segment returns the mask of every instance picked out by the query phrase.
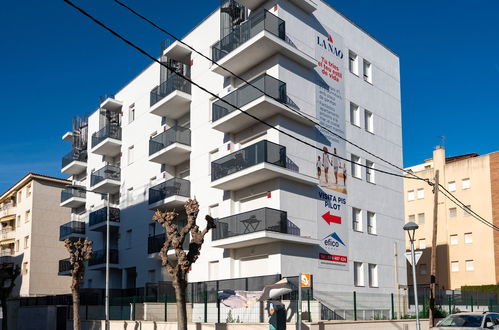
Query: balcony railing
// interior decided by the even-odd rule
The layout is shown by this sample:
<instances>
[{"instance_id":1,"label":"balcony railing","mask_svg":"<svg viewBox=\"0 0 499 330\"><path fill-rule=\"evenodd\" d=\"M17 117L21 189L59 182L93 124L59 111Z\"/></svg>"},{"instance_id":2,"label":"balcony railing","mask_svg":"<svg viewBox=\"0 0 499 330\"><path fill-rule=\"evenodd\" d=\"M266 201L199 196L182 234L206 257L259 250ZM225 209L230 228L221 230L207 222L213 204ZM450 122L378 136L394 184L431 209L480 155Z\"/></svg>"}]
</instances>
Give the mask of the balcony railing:
<instances>
[{"instance_id":1,"label":"balcony railing","mask_svg":"<svg viewBox=\"0 0 499 330\"><path fill-rule=\"evenodd\" d=\"M103 141L108 138L116 139L121 141L121 136L122 134L121 127L114 125L107 125L92 135L92 148L93 148Z\"/></svg>"},{"instance_id":2,"label":"balcony railing","mask_svg":"<svg viewBox=\"0 0 499 330\"><path fill-rule=\"evenodd\" d=\"M59 261L59 273L62 273L69 272L72 270L72 266L69 258L64 259L60 260Z\"/></svg>"},{"instance_id":3,"label":"balcony railing","mask_svg":"<svg viewBox=\"0 0 499 330\"><path fill-rule=\"evenodd\" d=\"M0 218L2 218L9 215L13 215L16 213L15 204L13 203L4 203L0 208Z\"/></svg>"},{"instance_id":4,"label":"balcony railing","mask_svg":"<svg viewBox=\"0 0 499 330\"><path fill-rule=\"evenodd\" d=\"M211 177L212 181L222 178L260 163L268 163L282 167L286 167L286 147L264 140L257 143L232 153L226 156L212 162L211 166Z\"/></svg>"},{"instance_id":5,"label":"balcony railing","mask_svg":"<svg viewBox=\"0 0 499 330\"><path fill-rule=\"evenodd\" d=\"M86 198L86 194L85 190L76 188L66 188L61 191L61 203L62 203L71 198L81 198L85 199Z\"/></svg>"},{"instance_id":6,"label":"balcony railing","mask_svg":"<svg viewBox=\"0 0 499 330\"><path fill-rule=\"evenodd\" d=\"M150 106L152 106L176 90L184 92L191 95L191 83L186 80L182 77L174 74L167 80L158 86L152 89L150 93Z\"/></svg>"},{"instance_id":7,"label":"balcony railing","mask_svg":"<svg viewBox=\"0 0 499 330\"><path fill-rule=\"evenodd\" d=\"M64 224L60 226L60 239L62 239L65 237L76 234L84 235L85 233L85 223L81 221L71 221L69 222Z\"/></svg>"},{"instance_id":8,"label":"balcony railing","mask_svg":"<svg viewBox=\"0 0 499 330\"><path fill-rule=\"evenodd\" d=\"M157 235L148 237L148 254L157 253L159 253L163 246L165 241L165 233ZM189 249L190 239L190 235L187 235L182 246L184 251ZM174 249L171 246L170 249Z\"/></svg>"},{"instance_id":9,"label":"balcony railing","mask_svg":"<svg viewBox=\"0 0 499 330\"><path fill-rule=\"evenodd\" d=\"M99 265L102 264L106 263L106 251L107 250L104 249L100 250L94 251L92 257L89 261L89 266ZM112 264L119 264L119 253L117 249L110 249L109 252L109 263Z\"/></svg>"},{"instance_id":10,"label":"balcony railing","mask_svg":"<svg viewBox=\"0 0 499 330\"><path fill-rule=\"evenodd\" d=\"M190 181L184 179L176 178L172 178L149 189L149 205L165 199L169 197L176 196L190 197Z\"/></svg>"},{"instance_id":11,"label":"balcony railing","mask_svg":"<svg viewBox=\"0 0 499 330\"><path fill-rule=\"evenodd\" d=\"M4 227L4 228L0 230L0 238L3 240L7 239L14 238L15 233L15 229L12 227Z\"/></svg>"},{"instance_id":12,"label":"balcony railing","mask_svg":"<svg viewBox=\"0 0 499 330\"><path fill-rule=\"evenodd\" d=\"M149 156L175 143L179 143L190 146L191 144L191 133L190 129L178 126L174 126L150 139L149 144Z\"/></svg>"},{"instance_id":13,"label":"balcony railing","mask_svg":"<svg viewBox=\"0 0 499 330\"><path fill-rule=\"evenodd\" d=\"M264 95L263 91L274 98L283 103L286 102L287 97L286 88L286 83L279 80L266 74L264 74L254 79L247 84L237 89L212 105L212 121L215 121L223 117L236 110L236 107L240 108L254 100ZM225 103L224 101L228 102L229 104ZM230 106L232 105L237 107Z\"/></svg>"},{"instance_id":14,"label":"balcony railing","mask_svg":"<svg viewBox=\"0 0 499 330\"><path fill-rule=\"evenodd\" d=\"M74 161L87 162L87 158L88 158L86 150L72 150L72 151L65 155L62 159L62 167L60 168L64 168L72 162Z\"/></svg>"},{"instance_id":15,"label":"balcony railing","mask_svg":"<svg viewBox=\"0 0 499 330\"><path fill-rule=\"evenodd\" d=\"M213 61L218 61L247 41L262 31L266 31L285 41L285 22L281 19L266 10L261 10L251 14L252 15L247 20L237 27L229 34L212 46L212 57Z\"/></svg>"},{"instance_id":16,"label":"balcony railing","mask_svg":"<svg viewBox=\"0 0 499 330\"><path fill-rule=\"evenodd\" d=\"M120 167L115 166L111 165L107 165L92 174L91 175L91 186L93 186L99 183L104 180L108 179L118 181L120 181L120 171L121 173Z\"/></svg>"},{"instance_id":17,"label":"balcony railing","mask_svg":"<svg viewBox=\"0 0 499 330\"><path fill-rule=\"evenodd\" d=\"M295 235L299 235L299 230L297 227L287 220L287 212L269 208L262 208L255 210L246 212L223 218L217 220L217 228L212 230L212 240L218 240L231 237L248 234L260 231L269 231Z\"/></svg>"},{"instance_id":18,"label":"balcony railing","mask_svg":"<svg viewBox=\"0 0 499 330\"><path fill-rule=\"evenodd\" d=\"M89 216L89 226L93 226L107 221L107 207L104 207L100 209L90 213ZM109 214L109 218L110 222L120 223L120 209L111 207L110 210Z\"/></svg>"}]
</instances>

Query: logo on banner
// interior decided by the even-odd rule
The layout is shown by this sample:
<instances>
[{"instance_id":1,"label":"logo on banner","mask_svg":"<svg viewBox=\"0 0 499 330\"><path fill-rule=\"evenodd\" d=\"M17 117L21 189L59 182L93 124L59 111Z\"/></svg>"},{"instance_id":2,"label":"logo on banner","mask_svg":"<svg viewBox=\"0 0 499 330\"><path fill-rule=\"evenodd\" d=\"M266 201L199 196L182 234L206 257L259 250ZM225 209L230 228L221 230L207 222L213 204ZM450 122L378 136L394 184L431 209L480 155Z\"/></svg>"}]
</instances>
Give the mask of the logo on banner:
<instances>
[{"instance_id":1,"label":"logo on banner","mask_svg":"<svg viewBox=\"0 0 499 330\"><path fill-rule=\"evenodd\" d=\"M343 59L344 55L341 49L336 48L333 43L333 39L331 35L329 35L327 39L325 39L321 36L317 36L317 44L326 50L330 52L341 59Z\"/></svg>"},{"instance_id":2,"label":"logo on banner","mask_svg":"<svg viewBox=\"0 0 499 330\"><path fill-rule=\"evenodd\" d=\"M329 249L330 248L337 248L341 245L346 247L346 245L340 237L336 232L333 232L333 233L324 238L323 241L324 246Z\"/></svg>"}]
</instances>

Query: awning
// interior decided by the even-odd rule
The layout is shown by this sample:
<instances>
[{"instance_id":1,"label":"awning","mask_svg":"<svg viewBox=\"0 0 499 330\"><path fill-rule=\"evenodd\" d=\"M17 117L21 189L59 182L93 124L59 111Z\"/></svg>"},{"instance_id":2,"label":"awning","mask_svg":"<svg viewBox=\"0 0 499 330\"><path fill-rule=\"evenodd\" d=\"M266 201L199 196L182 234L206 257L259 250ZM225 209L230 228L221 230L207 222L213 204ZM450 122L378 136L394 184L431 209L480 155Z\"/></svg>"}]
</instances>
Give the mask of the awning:
<instances>
[{"instance_id":1,"label":"awning","mask_svg":"<svg viewBox=\"0 0 499 330\"><path fill-rule=\"evenodd\" d=\"M16 216L15 214L13 215L9 215L4 217L0 219L0 223L5 222L11 221L15 220Z\"/></svg>"},{"instance_id":2,"label":"awning","mask_svg":"<svg viewBox=\"0 0 499 330\"><path fill-rule=\"evenodd\" d=\"M12 239L8 239L0 241L0 246L8 245L10 244L14 244L14 241L16 240Z\"/></svg>"}]
</instances>

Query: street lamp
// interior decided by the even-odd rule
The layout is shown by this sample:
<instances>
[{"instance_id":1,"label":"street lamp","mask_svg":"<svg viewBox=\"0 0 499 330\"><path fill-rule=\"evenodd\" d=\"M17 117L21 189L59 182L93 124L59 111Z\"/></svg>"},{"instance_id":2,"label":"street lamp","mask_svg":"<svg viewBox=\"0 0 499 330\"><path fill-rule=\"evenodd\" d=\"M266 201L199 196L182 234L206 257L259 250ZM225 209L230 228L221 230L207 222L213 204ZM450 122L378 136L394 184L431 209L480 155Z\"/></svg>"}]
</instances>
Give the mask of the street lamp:
<instances>
[{"instance_id":1,"label":"street lamp","mask_svg":"<svg viewBox=\"0 0 499 330\"><path fill-rule=\"evenodd\" d=\"M417 283L416 276L416 268L415 253L414 246L415 236L415 232L419 227L415 222L409 222L402 227L408 234L410 242L411 252L413 283L415 304L416 318L416 330L420 330L419 314L418 305Z\"/></svg>"}]
</instances>

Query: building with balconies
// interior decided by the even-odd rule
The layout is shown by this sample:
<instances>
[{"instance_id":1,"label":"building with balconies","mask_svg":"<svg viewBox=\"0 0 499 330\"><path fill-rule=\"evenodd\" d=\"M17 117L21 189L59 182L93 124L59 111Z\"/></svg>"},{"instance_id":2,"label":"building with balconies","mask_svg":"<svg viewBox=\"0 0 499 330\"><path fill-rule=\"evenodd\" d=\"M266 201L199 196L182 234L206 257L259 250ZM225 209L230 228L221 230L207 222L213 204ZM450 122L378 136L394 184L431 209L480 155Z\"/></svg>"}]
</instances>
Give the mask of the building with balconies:
<instances>
[{"instance_id":1,"label":"building with balconies","mask_svg":"<svg viewBox=\"0 0 499 330\"><path fill-rule=\"evenodd\" d=\"M374 157L354 145L358 145L398 166L402 165L399 57L323 1L298 0L282 1L221 1L221 8L210 15L184 37L183 41L211 57L208 61L178 41L164 44L158 58L162 64L153 63L112 96L104 98L88 119L86 173L72 177L73 184L86 189L85 207L71 204L73 216L85 222L85 235L93 241L95 251L105 251L108 210L110 219L110 247L112 251L111 288L131 289L170 280L157 255L165 239L163 228L151 220L155 210L175 210L181 213L186 199L196 197L200 204L199 225L203 227L205 213L217 219L217 227L205 240L200 257L189 273L189 281L204 281L270 275L295 276L304 271L314 275L314 291L358 291L374 293L395 293L405 285L402 179L374 173L382 165ZM102 252L98 252L90 262L84 287L104 288ZM192 84L190 79L219 96L212 97Z\"/></svg>"},{"instance_id":2,"label":"building with balconies","mask_svg":"<svg viewBox=\"0 0 499 330\"><path fill-rule=\"evenodd\" d=\"M70 209L60 206L62 194L64 196L65 187L71 182L66 180L33 173L29 173L12 186L0 196L0 264L18 264L21 270L21 274L17 279L12 296L29 296L63 294L70 293L70 278L54 281L54 277L60 272L59 261L68 257L66 249L58 240L69 234L62 231L58 237L59 227L70 219Z\"/></svg>"}]
</instances>

